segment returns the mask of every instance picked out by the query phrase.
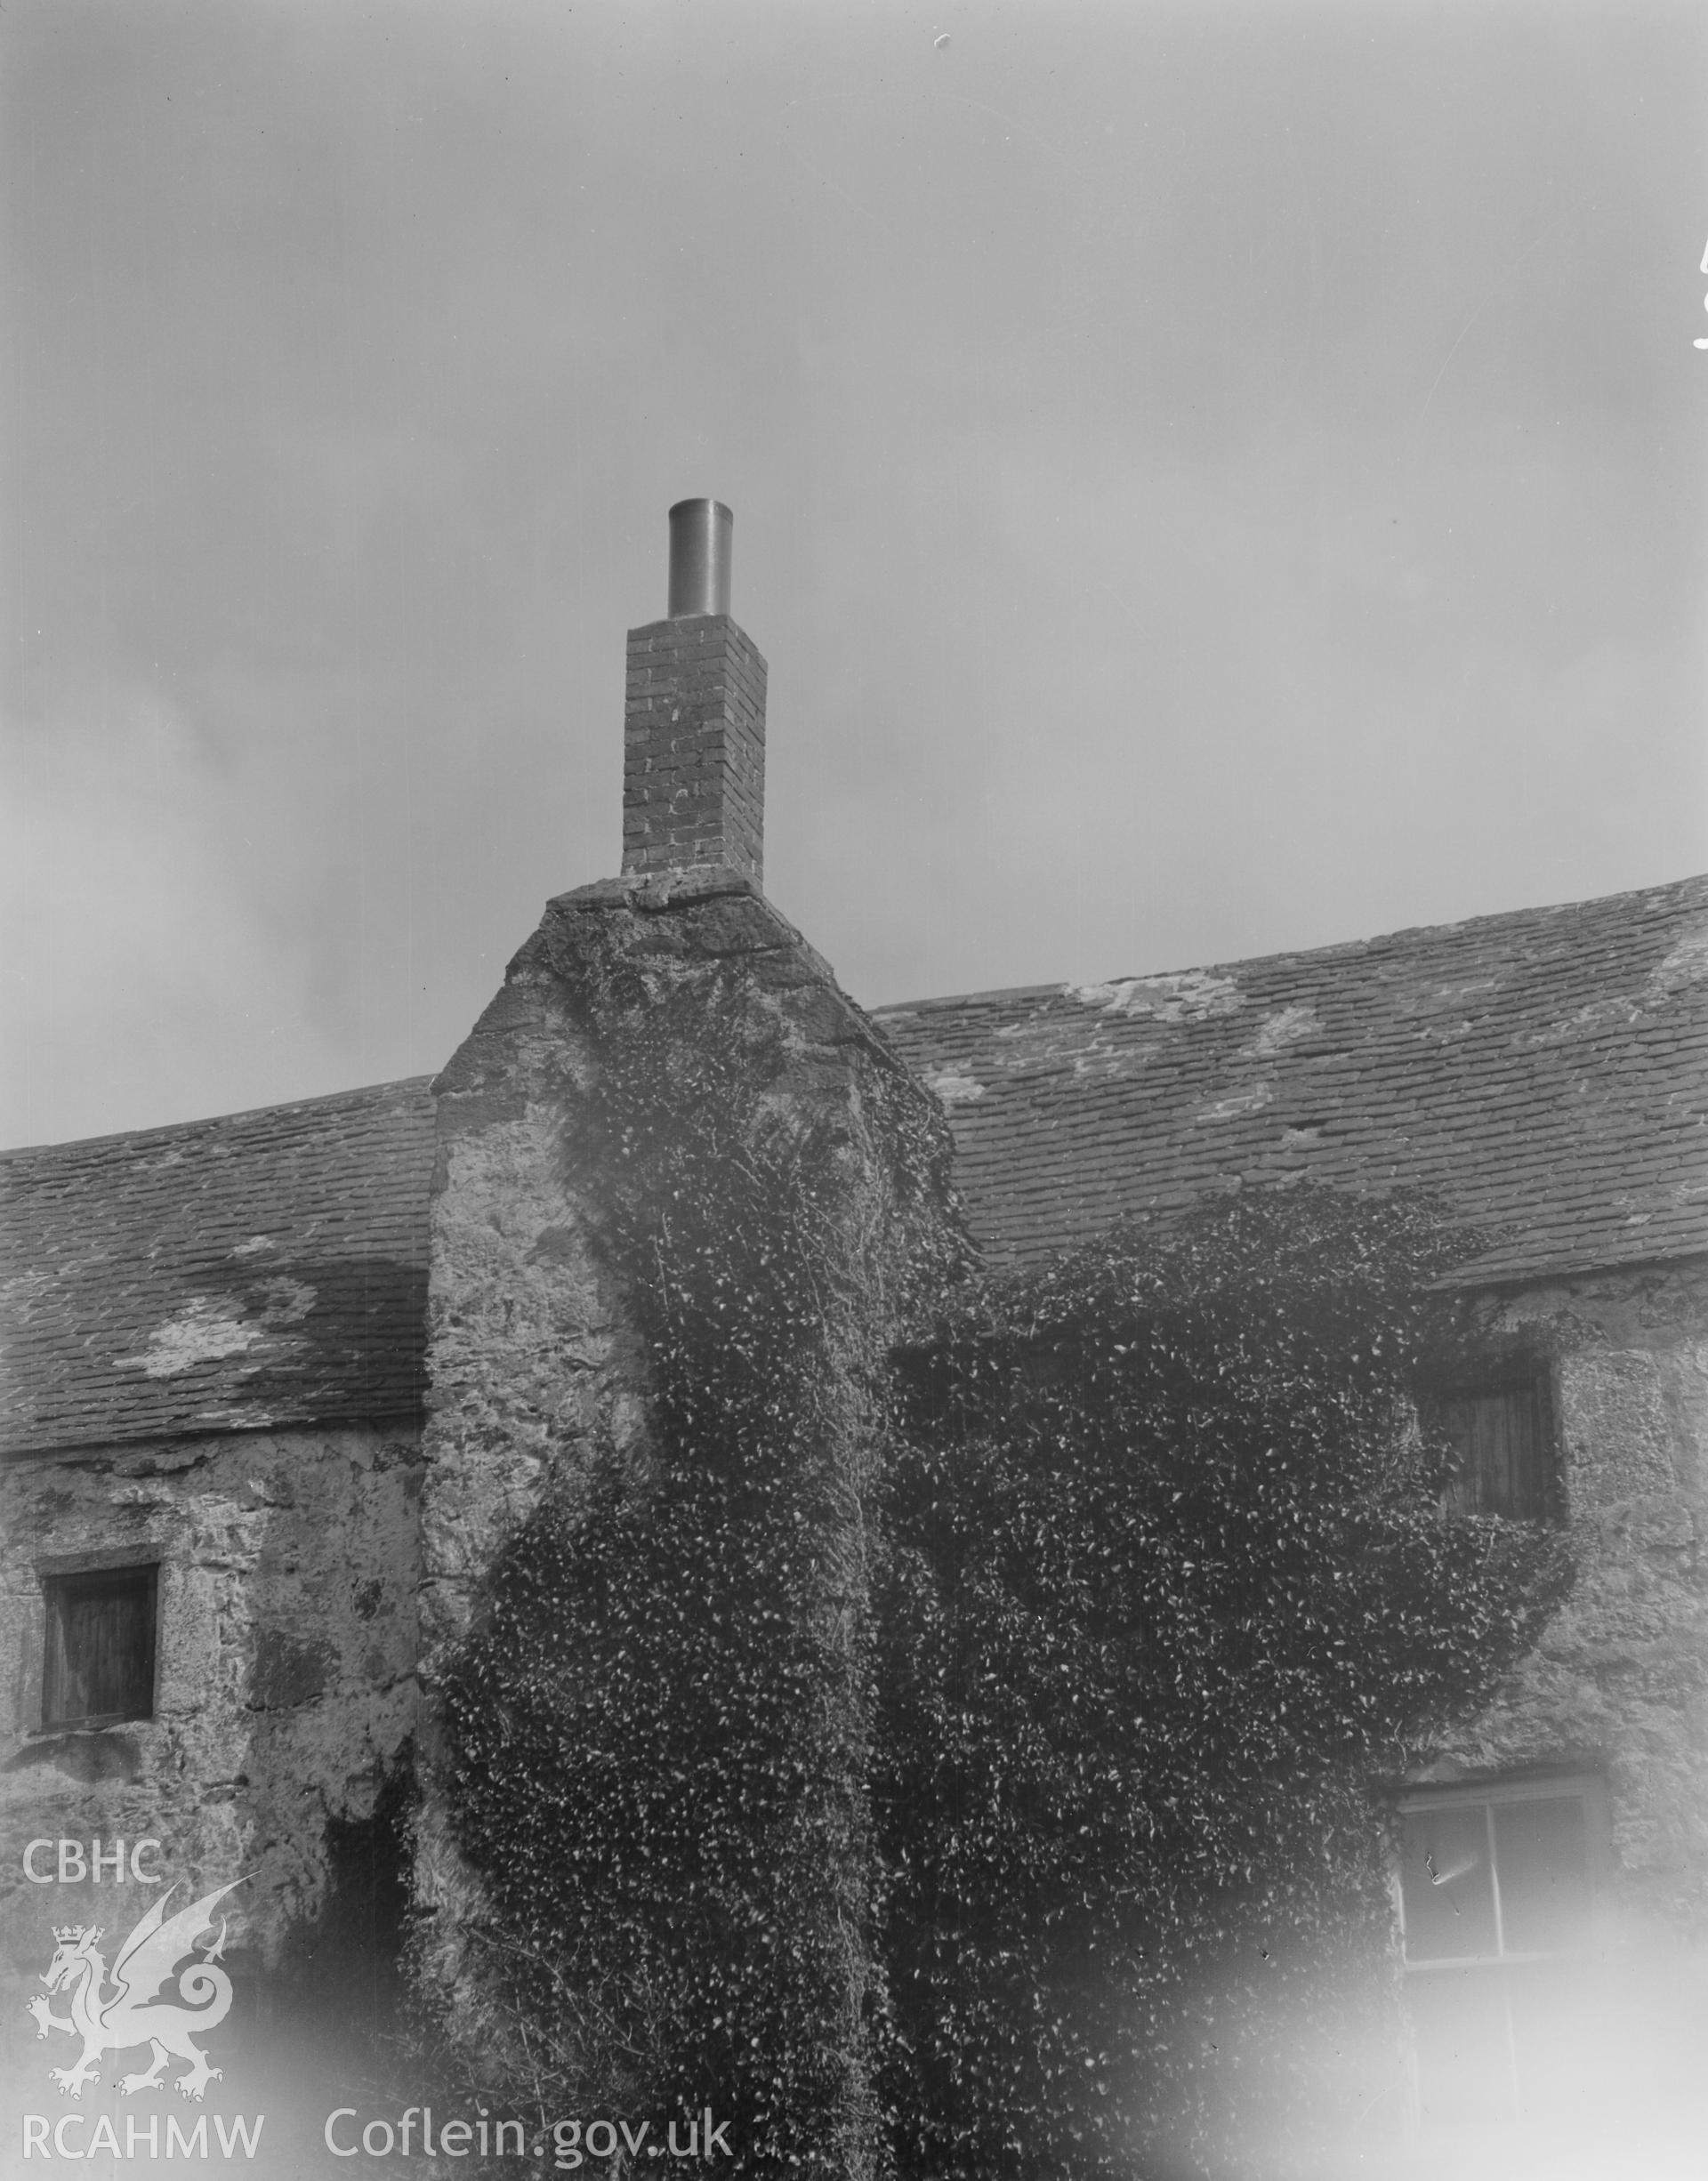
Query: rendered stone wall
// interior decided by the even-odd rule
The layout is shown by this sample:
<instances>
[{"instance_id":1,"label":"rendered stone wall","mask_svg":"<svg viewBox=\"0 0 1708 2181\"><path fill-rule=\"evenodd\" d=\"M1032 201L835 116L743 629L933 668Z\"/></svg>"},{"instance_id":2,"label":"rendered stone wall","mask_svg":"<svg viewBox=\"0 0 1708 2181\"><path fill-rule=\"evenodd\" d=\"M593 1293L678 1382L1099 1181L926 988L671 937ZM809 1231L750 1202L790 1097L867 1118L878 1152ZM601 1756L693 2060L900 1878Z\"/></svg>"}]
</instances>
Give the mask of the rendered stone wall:
<instances>
[{"instance_id":1,"label":"rendered stone wall","mask_svg":"<svg viewBox=\"0 0 1708 2181\"><path fill-rule=\"evenodd\" d=\"M1708 1935L1708 1267L1696 1264L1576 1276L1485 1302L1479 1314L1491 1335L1522 1337L1551 1362L1567 1527L1579 1561L1577 1583L1537 1647L1483 1716L1451 1740L1437 1771L1486 1770L1565 1761L1605 1769L1610 1791L1616 1896L1633 1929Z\"/></svg>"},{"instance_id":2,"label":"rendered stone wall","mask_svg":"<svg viewBox=\"0 0 1708 2181\"><path fill-rule=\"evenodd\" d=\"M439 1147L433 1186L423 1542L423 1635L426 1653L463 1631L496 1549L534 1505L546 1477L574 1480L602 1443L644 1459L647 1363L592 1247L586 1175L577 1175L572 1120L594 1065L580 992L600 956L640 962L661 985L737 961L779 1014L799 1050L798 1093L844 1100L858 1135L860 1074L874 1070L914 1101L948 1153L948 1135L931 1096L914 1083L803 940L741 878L724 873L689 881L636 877L590 886L552 902L541 929L511 963L505 985L438 1082ZM883 1251L898 1279L908 1238L898 1227Z\"/></svg>"},{"instance_id":3,"label":"rendered stone wall","mask_svg":"<svg viewBox=\"0 0 1708 2181\"><path fill-rule=\"evenodd\" d=\"M600 994L618 981L632 1010L638 993L676 1002L736 984L745 1008L776 1027L788 1059L765 1094L788 1118L831 1124L844 1212L834 1284L858 1298L861 1323L881 1328L880 1356L903 1306L907 1268L916 1254L951 1247L947 1178L950 1141L939 1111L838 989L826 968L745 880L726 872L609 881L559 898L510 968L505 986L439 1082L439 1149L432 1205L427 1469L423 1502L423 1678L431 1695L438 1664L480 1611L483 1581L498 1551L548 1490L571 1505L601 1458L643 1476L649 1459L650 1367L632 1309L599 1247L601 1177L579 1131L600 1064ZM847 1663L844 1683L824 1693L829 1706L858 1708L856 1659L864 1606L866 1539L879 1451L854 1359L832 1355L808 1461L823 1466L840 1526L824 1561L819 1610ZM416 1896L436 1931L425 1958L464 2036L479 2043L481 1983L465 1938L482 1914L482 1891L455 1850L428 1732L427 1791L417 1832ZM887 1161L885 1129L898 1110L928 1146L937 1179L928 1202L914 1200ZM850 2044L857 2043L864 1963L855 1943L848 1962ZM848 1871L826 1868L827 1896L853 1883ZM849 1898L848 1930L861 1928L862 1902ZM825 1839L846 1838L848 1826L830 1822Z\"/></svg>"},{"instance_id":4,"label":"rendered stone wall","mask_svg":"<svg viewBox=\"0 0 1708 2181\"><path fill-rule=\"evenodd\" d=\"M1552 2015L1540 2064L1554 2071L1546 2106L1527 2105L1514 2124L1435 2137L1426 2129L1402 2169L1418 2177L1692 2171L1699 2162L1708 2114L1700 2058L1708 2033L1708 1572L1702 1551L1708 1509L1708 1268L1699 1263L1574 1276L1484 1300L1478 1314L1491 1342L1512 1341L1547 1363L1563 1483L1563 1518L1577 1559L1577 1581L1535 1648L1482 1713L1446 1740L1424 1779L1436 1783L1556 1768L1605 1779L1608 1838L1589 1842L1597 1894L1593 1960L1562 1962L1545 1987Z\"/></svg>"},{"instance_id":5,"label":"rendered stone wall","mask_svg":"<svg viewBox=\"0 0 1708 2181\"><path fill-rule=\"evenodd\" d=\"M45 1928L103 1903L97 1889L32 1887L20 1871L20 1847L32 1837L159 1838L165 1845L155 1863L176 1879L214 1886L245 1871L239 1943L264 1966L275 1963L289 1932L316 1913L324 1890L326 1821L364 1819L414 1727L419 1429L411 1422L223 1436L13 1461L0 1478L0 1815L10 1852L0 1864L0 1913L14 1934L33 1917ZM41 1573L110 1557L160 1560L156 1716L95 1731L39 1730L45 1610Z\"/></svg>"},{"instance_id":6,"label":"rendered stone wall","mask_svg":"<svg viewBox=\"0 0 1708 2181\"><path fill-rule=\"evenodd\" d=\"M85 2147L103 2113L117 2129L164 2130L169 2113L214 2127L234 2113L267 2114L262 2155L245 2170L295 2181L309 2174L342 2054L335 2030L318 2027L328 1999L365 2034L391 2003L387 1945L349 1922L349 1843L379 1837L375 1806L401 1770L415 1725L420 1426L401 1421L223 1435L12 1460L0 1473L0 2170L12 2172L23 2113L81 2116L68 2141ZM98 1925L109 1961L157 1901L171 1914L236 1879L206 1939L233 1978L235 2006L202 2042L222 2077L195 2106L175 2093L176 2063L156 2090L125 2097L119 2077L148 2064L148 2047L105 2056L91 2094L67 2099L49 2074L77 2056L71 2036L39 2037L25 2009L55 1952L55 1927ZM46 1573L158 1558L155 1716L90 1731L40 1729ZM68 1868L123 1839L128 1851L123 1883L110 1867L59 1884L57 1843L75 1843ZM159 1842L133 1871L129 1854L145 1838ZM333 1934L342 1952L319 1960ZM141 2156L125 2170L157 2170Z\"/></svg>"}]
</instances>

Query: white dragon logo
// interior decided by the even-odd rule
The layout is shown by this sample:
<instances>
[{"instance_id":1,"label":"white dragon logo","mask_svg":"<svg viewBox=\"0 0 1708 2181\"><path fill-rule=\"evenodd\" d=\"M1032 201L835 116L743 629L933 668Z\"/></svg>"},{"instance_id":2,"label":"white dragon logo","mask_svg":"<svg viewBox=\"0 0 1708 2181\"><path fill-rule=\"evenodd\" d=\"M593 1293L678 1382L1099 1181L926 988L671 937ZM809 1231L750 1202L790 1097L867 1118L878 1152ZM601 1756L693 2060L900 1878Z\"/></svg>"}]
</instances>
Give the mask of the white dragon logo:
<instances>
[{"instance_id":1,"label":"white dragon logo","mask_svg":"<svg viewBox=\"0 0 1708 2181\"><path fill-rule=\"evenodd\" d=\"M39 1996L27 2003L44 2039L52 2028L82 2035L85 2049L75 2067L49 2071L62 2093L79 2097L85 2083L101 2080L93 2063L101 2053L147 2042L153 2048L149 2069L121 2078L119 2088L126 2095L157 2086L170 2054L192 2063L191 2071L175 2079L179 2091L200 2101L209 2081L222 2076L193 2042L190 2032L205 2032L224 2019L232 2004L232 1984L224 1969L212 1966L222 1955L227 1932L222 1918L219 1937L184 1967L198 1933L211 1929L210 1909L243 1880L239 1878L163 1921L173 1887L154 1903L125 1939L112 1967L113 1992L103 1995L108 1972L96 1944L103 1936L101 1927L56 1927L57 1951L43 1977L50 1994L70 1986L70 2018L52 2013L48 1997ZM175 1976L176 1996L162 1992Z\"/></svg>"}]
</instances>

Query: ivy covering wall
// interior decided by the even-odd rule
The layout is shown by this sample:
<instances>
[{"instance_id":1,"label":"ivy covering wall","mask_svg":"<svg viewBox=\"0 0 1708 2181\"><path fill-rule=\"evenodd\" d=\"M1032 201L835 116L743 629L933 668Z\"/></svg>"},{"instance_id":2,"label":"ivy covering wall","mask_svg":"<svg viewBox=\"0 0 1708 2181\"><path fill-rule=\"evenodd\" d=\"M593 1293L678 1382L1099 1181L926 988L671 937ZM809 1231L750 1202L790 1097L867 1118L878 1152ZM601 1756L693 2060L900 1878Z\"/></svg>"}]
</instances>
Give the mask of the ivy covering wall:
<instances>
[{"instance_id":1,"label":"ivy covering wall","mask_svg":"<svg viewBox=\"0 0 1708 2181\"><path fill-rule=\"evenodd\" d=\"M558 2112L663 2118L714 2105L745 2175L954 2176L1234 2173L1253 2127L1276 2145L1316 2100L1340 2016L1391 1985L1377 1791L1442 1720L1478 1701L1531 1639L1568 1573L1549 1533L1439 1516L1445 1454L1410 1427L1406 1390L1448 1314L1430 1283L1467 1244L1424 1205L1294 1195L1219 1205L1157 1236L1125 1236L1022 1278L968 1277L940 1221L943 1138L913 1085L871 1055L839 1074L739 964L666 979L613 960L582 973L590 1066L563 1139L604 1260L643 1338L647 1445L545 1494L505 1550L442 1687L450 1823L489 1903L483 1972L532 2090Z\"/></svg>"},{"instance_id":2,"label":"ivy covering wall","mask_svg":"<svg viewBox=\"0 0 1708 2181\"><path fill-rule=\"evenodd\" d=\"M640 1339L649 1420L643 1459L616 1452L545 1497L513 1540L443 1689L452 1819L495 1911L485 1957L517 2050L558 2112L665 2116L716 2107L742 2171L863 2175L885 2166L871 2040L886 2007L872 1960L871 1605L890 1349L903 1313L948 1269L954 1243L939 1218L948 1139L928 1101L847 1007L827 1018L816 986L755 975L750 962L663 962L610 951L581 962L574 1002L588 1038L585 1088L564 1126L564 1147L602 1260Z\"/></svg>"},{"instance_id":3,"label":"ivy covering wall","mask_svg":"<svg viewBox=\"0 0 1708 2181\"><path fill-rule=\"evenodd\" d=\"M880 1710L874 1775L890 2009L882 2080L898 2168L911 2176L1237 2173L1257 2141L1268 2172L1310 2173L1325 2137L1369 2114L1398 2051L1381 1793L1447 1718L1480 1702L1531 1640L1570 1575L1556 1534L1515 1525L1443 1520L1439 1501L1452 1453L1418 1435L1407 1391L1458 1318L1431 1281L1470 1243L1423 1203L1302 1193L1222 1201L1156 1237L1124 1236L1027 1276L968 1287L910 1357L887 1507L890 1556L879 1614Z\"/></svg>"}]
</instances>

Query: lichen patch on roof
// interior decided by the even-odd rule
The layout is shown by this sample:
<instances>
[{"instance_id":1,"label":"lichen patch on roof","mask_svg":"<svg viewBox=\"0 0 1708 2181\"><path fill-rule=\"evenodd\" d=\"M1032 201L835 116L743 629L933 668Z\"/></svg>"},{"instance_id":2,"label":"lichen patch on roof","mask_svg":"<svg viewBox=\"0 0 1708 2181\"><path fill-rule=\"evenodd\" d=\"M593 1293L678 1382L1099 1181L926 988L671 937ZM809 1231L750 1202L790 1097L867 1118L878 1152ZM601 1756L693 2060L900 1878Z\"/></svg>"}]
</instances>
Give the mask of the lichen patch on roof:
<instances>
[{"instance_id":1,"label":"lichen patch on roof","mask_svg":"<svg viewBox=\"0 0 1708 2181\"><path fill-rule=\"evenodd\" d=\"M1250 1044L1241 1050L1244 1056L1254 1058L1270 1058L1292 1046L1322 1035L1324 1027L1313 1004L1294 1002L1264 1016Z\"/></svg>"},{"instance_id":2,"label":"lichen patch on roof","mask_svg":"<svg viewBox=\"0 0 1708 2181\"><path fill-rule=\"evenodd\" d=\"M34 1450L413 1412L421 1403L433 1108L426 1078L165 1129L0 1155L0 1301L6 1337L0 1369L0 1448Z\"/></svg>"},{"instance_id":3,"label":"lichen patch on roof","mask_svg":"<svg viewBox=\"0 0 1708 2181\"><path fill-rule=\"evenodd\" d=\"M1687 932L1650 974L1644 986L1643 1001L1649 1007L1659 1007L1673 995L1708 978L1708 923Z\"/></svg>"},{"instance_id":4,"label":"lichen patch on roof","mask_svg":"<svg viewBox=\"0 0 1708 2181\"><path fill-rule=\"evenodd\" d=\"M1258 1082L1242 1089L1231 1091L1199 1109L1194 1117L1201 1121L1220 1121L1241 1117L1260 1111L1273 1101L1274 1092L1269 1082Z\"/></svg>"},{"instance_id":5,"label":"lichen patch on roof","mask_svg":"<svg viewBox=\"0 0 1708 2181\"><path fill-rule=\"evenodd\" d=\"M305 1318L315 1304L316 1290L302 1281L277 1277L259 1284L242 1299L195 1294L176 1315L151 1330L141 1355L114 1357L116 1369L137 1368L151 1378L177 1377L202 1364L239 1356L248 1356L245 1370L254 1372L303 1350L303 1340L281 1336L281 1330Z\"/></svg>"},{"instance_id":6,"label":"lichen patch on roof","mask_svg":"<svg viewBox=\"0 0 1708 2181\"><path fill-rule=\"evenodd\" d=\"M151 1378L176 1377L201 1364L244 1353L265 1336L259 1325L243 1321L233 1306L200 1296L193 1298L180 1313L149 1332L146 1351L137 1356L121 1356L113 1359L117 1369L137 1368Z\"/></svg>"},{"instance_id":7,"label":"lichen patch on roof","mask_svg":"<svg viewBox=\"0 0 1708 2181\"><path fill-rule=\"evenodd\" d=\"M944 1069L927 1078L928 1086L947 1106L974 1099L984 1096L984 1086L972 1075L950 1069Z\"/></svg>"},{"instance_id":8,"label":"lichen patch on roof","mask_svg":"<svg viewBox=\"0 0 1708 2181\"><path fill-rule=\"evenodd\" d=\"M1162 1023L1196 1022L1232 1011L1241 1006L1244 998L1236 981L1226 976L1198 970L1143 978L1125 978L1110 983L1063 987L1068 997L1105 1014L1127 1018L1150 1017Z\"/></svg>"}]
</instances>

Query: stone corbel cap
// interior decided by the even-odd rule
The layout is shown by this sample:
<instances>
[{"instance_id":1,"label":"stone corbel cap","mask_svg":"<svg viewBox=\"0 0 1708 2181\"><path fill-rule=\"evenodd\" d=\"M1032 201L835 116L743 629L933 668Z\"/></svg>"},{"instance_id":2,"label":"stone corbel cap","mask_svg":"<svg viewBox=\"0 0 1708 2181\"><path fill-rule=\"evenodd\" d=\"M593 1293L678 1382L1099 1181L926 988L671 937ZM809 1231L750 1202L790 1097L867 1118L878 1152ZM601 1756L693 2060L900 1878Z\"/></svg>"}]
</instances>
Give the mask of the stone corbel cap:
<instances>
[{"instance_id":1,"label":"stone corbel cap","mask_svg":"<svg viewBox=\"0 0 1708 2181\"><path fill-rule=\"evenodd\" d=\"M752 903L752 912L737 913L729 953L786 949L797 955L803 968L832 987L848 1006L856 1010L868 1035L888 1052L889 1043L840 988L834 969L765 897L754 881L721 864L677 867L657 873L634 873L593 881L549 899L546 914L624 910L649 915L684 910L721 898Z\"/></svg>"}]
</instances>

